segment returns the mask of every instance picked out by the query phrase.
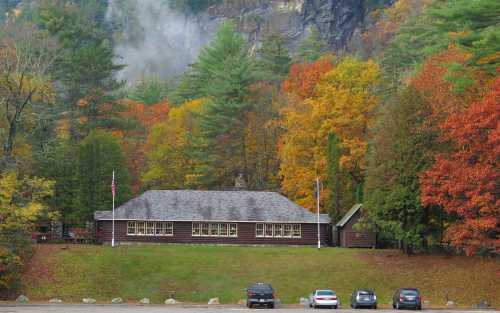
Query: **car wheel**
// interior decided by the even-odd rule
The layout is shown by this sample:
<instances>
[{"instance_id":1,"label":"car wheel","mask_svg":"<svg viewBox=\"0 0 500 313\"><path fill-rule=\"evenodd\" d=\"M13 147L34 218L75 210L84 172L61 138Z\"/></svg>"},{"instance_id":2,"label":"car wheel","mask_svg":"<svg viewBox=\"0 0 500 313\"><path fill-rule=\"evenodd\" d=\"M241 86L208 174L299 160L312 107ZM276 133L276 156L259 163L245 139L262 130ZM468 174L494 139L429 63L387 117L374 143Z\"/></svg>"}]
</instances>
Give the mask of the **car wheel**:
<instances>
[{"instance_id":1,"label":"car wheel","mask_svg":"<svg viewBox=\"0 0 500 313\"><path fill-rule=\"evenodd\" d=\"M337 309L339 307L336 305L332 307L334 308L332 309Z\"/></svg>"},{"instance_id":2,"label":"car wheel","mask_svg":"<svg viewBox=\"0 0 500 313\"><path fill-rule=\"evenodd\" d=\"M420 305L415 308L418 310L422 310L422 306Z\"/></svg>"},{"instance_id":3,"label":"car wheel","mask_svg":"<svg viewBox=\"0 0 500 313\"><path fill-rule=\"evenodd\" d=\"M377 309L377 305L374 305L373 308L374 309L376 310Z\"/></svg>"},{"instance_id":4,"label":"car wheel","mask_svg":"<svg viewBox=\"0 0 500 313\"><path fill-rule=\"evenodd\" d=\"M274 309L275 306L274 303L272 303L267 306L271 309Z\"/></svg>"}]
</instances>

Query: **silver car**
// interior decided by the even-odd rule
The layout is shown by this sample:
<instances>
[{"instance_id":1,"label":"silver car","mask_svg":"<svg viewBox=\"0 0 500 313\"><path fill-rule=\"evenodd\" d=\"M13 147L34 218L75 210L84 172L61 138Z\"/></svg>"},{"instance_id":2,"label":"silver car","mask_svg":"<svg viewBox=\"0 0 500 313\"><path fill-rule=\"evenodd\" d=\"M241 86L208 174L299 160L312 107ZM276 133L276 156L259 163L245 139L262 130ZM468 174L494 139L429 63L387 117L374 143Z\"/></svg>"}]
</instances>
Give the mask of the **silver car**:
<instances>
[{"instance_id":1,"label":"silver car","mask_svg":"<svg viewBox=\"0 0 500 313\"><path fill-rule=\"evenodd\" d=\"M337 309L340 303L339 299L334 291L330 290L315 290L309 297L309 306L314 308L321 307L330 307L332 308Z\"/></svg>"}]
</instances>

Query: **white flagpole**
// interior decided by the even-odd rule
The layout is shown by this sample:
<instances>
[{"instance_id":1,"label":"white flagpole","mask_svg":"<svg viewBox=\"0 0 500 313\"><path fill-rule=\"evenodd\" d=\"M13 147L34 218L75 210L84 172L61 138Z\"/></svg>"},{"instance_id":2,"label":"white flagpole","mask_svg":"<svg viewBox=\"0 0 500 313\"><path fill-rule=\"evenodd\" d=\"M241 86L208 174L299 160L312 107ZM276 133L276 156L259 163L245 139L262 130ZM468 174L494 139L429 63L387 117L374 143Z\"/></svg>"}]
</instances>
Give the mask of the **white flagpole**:
<instances>
[{"instance_id":1,"label":"white flagpole","mask_svg":"<svg viewBox=\"0 0 500 313\"><path fill-rule=\"evenodd\" d=\"M112 179L112 240L111 244L113 248L115 245L115 175L113 170Z\"/></svg>"},{"instance_id":2,"label":"white flagpole","mask_svg":"<svg viewBox=\"0 0 500 313\"><path fill-rule=\"evenodd\" d=\"M318 175L316 180L317 198L317 233L318 237L317 248L319 249L321 248L320 235L320 187L319 178Z\"/></svg>"}]
</instances>

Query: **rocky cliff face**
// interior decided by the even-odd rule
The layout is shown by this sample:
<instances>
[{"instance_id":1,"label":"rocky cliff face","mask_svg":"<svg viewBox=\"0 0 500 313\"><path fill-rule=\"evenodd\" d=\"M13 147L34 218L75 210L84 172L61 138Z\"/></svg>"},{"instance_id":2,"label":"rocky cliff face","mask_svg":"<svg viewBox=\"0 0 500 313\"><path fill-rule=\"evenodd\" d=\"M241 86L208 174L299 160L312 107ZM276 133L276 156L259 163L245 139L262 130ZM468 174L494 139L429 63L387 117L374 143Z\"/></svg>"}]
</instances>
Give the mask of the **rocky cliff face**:
<instances>
[{"instance_id":1,"label":"rocky cliff face","mask_svg":"<svg viewBox=\"0 0 500 313\"><path fill-rule=\"evenodd\" d=\"M224 0L197 13L176 12L166 1L154 0L110 0L109 18L113 22L121 25L121 34L117 40L116 51L119 56L119 61L129 65L122 73L122 77L132 82L145 76L157 76L164 78L180 74L196 57L201 47L211 39L222 21L232 19L236 21L240 30L247 38L253 49L258 48L262 39L268 34L279 33L285 38L288 48L294 53L300 42L314 28L318 29L321 36L330 46L334 52L339 53L346 49L354 34L359 33L365 22L365 18L371 9L370 5L375 0ZM378 0L379 3L389 3L393 0Z\"/></svg>"},{"instance_id":2,"label":"rocky cliff face","mask_svg":"<svg viewBox=\"0 0 500 313\"><path fill-rule=\"evenodd\" d=\"M231 18L237 21L240 29L248 38L250 42L257 45L266 34L279 33L284 36L289 47L293 52L297 47L300 41L314 28L318 29L322 37L330 46L335 51L343 50L354 32L363 22L367 9L364 0L276 0L272 1L258 0L250 1L232 1L230 5L226 2L220 5L211 7L207 12L217 22L226 18Z\"/></svg>"}]
</instances>

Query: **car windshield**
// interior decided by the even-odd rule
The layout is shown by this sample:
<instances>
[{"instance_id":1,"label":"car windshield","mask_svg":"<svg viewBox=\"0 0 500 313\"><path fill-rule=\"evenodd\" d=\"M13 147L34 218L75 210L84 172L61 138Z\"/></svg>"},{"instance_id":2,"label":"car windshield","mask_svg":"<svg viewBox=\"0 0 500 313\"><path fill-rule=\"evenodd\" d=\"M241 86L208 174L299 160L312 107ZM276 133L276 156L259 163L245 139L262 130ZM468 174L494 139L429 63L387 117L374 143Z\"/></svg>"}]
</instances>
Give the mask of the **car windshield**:
<instances>
[{"instance_id":1,"label":"car windshield","mask_svg":"<svg viewBox=\"0 0 500 313\"><path fill-rule=\"evenodd\" d=\"M415 290L402 290L402 292L400 292L404 295L411 296L417 296L418 294L419 293Z\"/></svg>"},{"instance_id":2,"label":"car windshield","mask_svg":"<svg viewBox=\"0 0 500 313\"><path fill-rule=\"evenodd\" d=\"M267 292L272 292L272 289L270 285L261 284L263 285L258 284L260 285L252 285L249 289L255 292L259 292L262 293Z\"/></svg>"},{"instance_id":3,"label":"car windshield","mask_svg":"<svg viewBox=\"0 0 500 313\"><path fill-rule=\"evenodd\" d=\"M358 294L361 295L371 295L374 293L370 291L358 291Z\"/></svg>"},{"instance_id":4,"label":"car windshield","mask_svg":"<svg viewBox=\"0 0 500 313\"><path fill-rule=\"evenodd\" d=\"M320 290L316 292L316 295L321 296L330 296L334 295L334 292L330 290Z\"/></svg>"}]
</instances>

